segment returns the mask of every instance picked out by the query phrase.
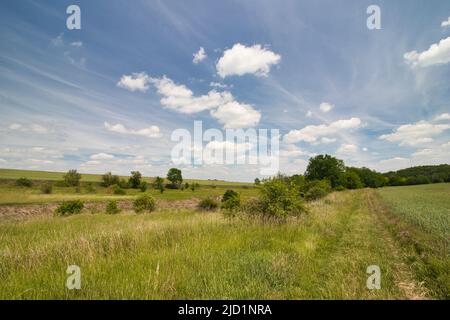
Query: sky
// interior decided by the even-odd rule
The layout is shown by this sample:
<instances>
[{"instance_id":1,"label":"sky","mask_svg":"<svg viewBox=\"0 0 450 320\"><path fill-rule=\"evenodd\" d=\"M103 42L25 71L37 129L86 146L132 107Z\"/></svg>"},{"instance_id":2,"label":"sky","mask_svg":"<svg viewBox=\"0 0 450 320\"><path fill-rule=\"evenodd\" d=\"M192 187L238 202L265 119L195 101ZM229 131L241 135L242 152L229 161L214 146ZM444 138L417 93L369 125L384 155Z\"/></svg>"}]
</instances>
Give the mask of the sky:
<instances>
[{"instance_id":1,"label":"sky","mask_svg":"<svg viewBox=\"0 0 450 320\"><path fill-rule=\"evenodd\" d=\"M175 129L186 129L193 133L194 121L202 121L203 129L279 129L279 171L288 174L303 173L311 156L328 153L344 160L347 166L364 166L383 172L419 165L450 163L450 1L391 1L263 1L173 1L115 0L77 1L0 1L0 168L13 168L56 171L75 169L85 173L105 173L127 174L136 169L149 176L164 176L170 167L179 166L187 178L251 181L256 177L262 177L259 164L177 164L171 154L177 142L170 139ZM68 30L66 8L77 4L81 11L81 29ZM374 3L380 8L380 29L369 29L367 8ZM204 142L204 148L228 148L226 144Z\"/></svg>"}]
</instances>

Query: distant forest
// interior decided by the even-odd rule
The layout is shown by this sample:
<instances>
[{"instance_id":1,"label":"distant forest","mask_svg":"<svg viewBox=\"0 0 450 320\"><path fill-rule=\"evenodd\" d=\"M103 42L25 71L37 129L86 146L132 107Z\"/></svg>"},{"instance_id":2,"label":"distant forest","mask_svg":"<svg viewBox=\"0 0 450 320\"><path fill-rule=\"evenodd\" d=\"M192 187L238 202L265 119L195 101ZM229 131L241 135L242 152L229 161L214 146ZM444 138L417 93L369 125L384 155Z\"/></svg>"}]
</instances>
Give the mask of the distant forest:
<instances>
[{"instance_id":1,"label":"distant forest","mask_svg":"<svg viewBox=\"0 0 450 320\"><path fill-rule=\"evenodd\" d=\"M446 164L442 164L440 165L418 166L400 170L389 172L382 174L389 179L387 184L392 186L424 184L433 183L450 182L450 165Z\"/></svg>"}]
</instances>

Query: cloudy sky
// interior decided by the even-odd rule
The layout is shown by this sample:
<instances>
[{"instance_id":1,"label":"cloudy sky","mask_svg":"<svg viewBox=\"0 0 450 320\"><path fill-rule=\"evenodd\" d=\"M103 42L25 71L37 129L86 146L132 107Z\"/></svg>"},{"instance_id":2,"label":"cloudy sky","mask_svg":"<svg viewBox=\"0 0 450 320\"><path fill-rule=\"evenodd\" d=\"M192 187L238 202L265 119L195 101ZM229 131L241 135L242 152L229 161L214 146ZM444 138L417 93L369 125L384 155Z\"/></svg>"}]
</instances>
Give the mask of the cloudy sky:
<instances>
[{"instance_id":1,"label":"cloudy sky","mask_svg":"<svg viewBox=\"0 0 450 320\"><path fill-rule=\"evenodd\" d=\"M283 1L158 1L154 0L40 1L22 0L0 2L0 167L58 171L75 168L82 172L101 173L107 171L124 174L137 169L147 175L164 175L171 166L172 132L179 127L193 131L194 120L203 121L203 128L280 129L280 171L290 174L303 172L310 156L323 153L335 154L349 165L364 166L383 171L424 164L450 163L450 1L436 1ZM260 175L258 165L183 165L184 176L189 177L249 181ZM68 30L66 9L72 3L81 7L81 30ZM376 3L381 9L381 30L368 30L366 7Z\"/></svg>"}]
</instances>

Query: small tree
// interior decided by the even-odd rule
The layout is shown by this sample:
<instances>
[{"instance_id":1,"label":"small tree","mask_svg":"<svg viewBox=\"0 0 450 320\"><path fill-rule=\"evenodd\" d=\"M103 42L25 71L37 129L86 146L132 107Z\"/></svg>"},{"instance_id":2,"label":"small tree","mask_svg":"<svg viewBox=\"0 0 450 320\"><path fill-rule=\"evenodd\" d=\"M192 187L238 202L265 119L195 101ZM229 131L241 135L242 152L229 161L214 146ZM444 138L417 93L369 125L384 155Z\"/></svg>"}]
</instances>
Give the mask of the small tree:
<instances>
[{"instance_id":1,"label":"small tree","mask_svg":"<svg viewBox=\"0 0 450 320\"><path fill-rule=\"evenodd\" d=\"M258 186L262 183L261 182L259 178L255 178L254 183L257 187Z\"/></svg>"},{"instance_id":2,"label":"small tree","mask_svg":"<svg viewBox=\"0 0 450 320\"><path fill-rule=\"evenodd\" d=\"M148 194L144 194L135 199L133 206L134 210L136 213L140 213L145 211L150 212L155 210L156 206L156 202L154 198L150 195Z\"/></svg>"},{"instance_id":3,"label":"small tree","mask_svg":"<svg viewBox=\"0 0 450 320\"><path fill-rule=\"evenodd\" d=\"M129 184L130 188L134 188L135 189L139 188L140 184L141 184L141 180L142 176L140 172L138 171L133 171L131 172L131 176L129 179Z\"/></svg>"},{"instance_id":4,"label":"small tree","mask_svg":"<svg viewBox=\"0 0 450 320\"><path fill-rule=\"evenodd\" d=\"M119 180L119 176L115 175L114 175L110 172L106 172L102 177L102 186L107 187L111 186L115 184L119 184L120 178Z\"/></svg>"},{"instance_id":5,"label":"small tree","mask_svg":"<svg viewBox=\"0 0 450 320\"><path fill-rule=\"evenodd\" d=\"M118 208L116 200L110 200L107 204L106 209L106 213L109 214L116 214L121 212L120 208Z\"/></svg>"},{"instance_id":6,"label":"small tree","mask_svg":"<svg viewBox=\"0 0 450 320\"><path fill-rule=\"evenodd\" d=\"M161 195L164 191L164 179L158 176L155 179L154 184L154 188L160 191Z\"/></svg>"},{"instance_id":7,"label":"small tree","mask_svg":"<svg viewBox=\"0 0 450 320\"><path fill-rule=\"evenodd\" d=\"M22 187L32 187L33 183L32 180L23 177L16 180L16 185Z\"/></svg>"},{"instance_id":8,"label":"small tree","mask_svg":"<svg viewBox=\"0 0 450 320\"><path fill-rule=\"evenodd\" d=\"M139 188L141 192L146 192L146 191L148 187L148 183L145 181L141 181Z\"/></svg>"},{"instance_id":9,"label":"small tree","mask_svg":"<svg viewBox=\"0 0 450 320\"><path fill-rule=\"evenodd\" d=\"M70 170L64 175L64 179L65 183L69 186L79 186L81 178L81 174L76 171L78 170L73 169L71 170Z\"/></svg>"},{"instance_id":10,"label":"small tree","mask_svg":"<svg viewBox=\"0 0 450 320\"><path fill-rule=\"evenodd\" d=\"M178 189L180 185L183 181L182 174L181 170L176 168L172 168L168 171L167 176L167 178L170 182L171 183L171 187L175 189Z\"/></svg>"}]
</instances>

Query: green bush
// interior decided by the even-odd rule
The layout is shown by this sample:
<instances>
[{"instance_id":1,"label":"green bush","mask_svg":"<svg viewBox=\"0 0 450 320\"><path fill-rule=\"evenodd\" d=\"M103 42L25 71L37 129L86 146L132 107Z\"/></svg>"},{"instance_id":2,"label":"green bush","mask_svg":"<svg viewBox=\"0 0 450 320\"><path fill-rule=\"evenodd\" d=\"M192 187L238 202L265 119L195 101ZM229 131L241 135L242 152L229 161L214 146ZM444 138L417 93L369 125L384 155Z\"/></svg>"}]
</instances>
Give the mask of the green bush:
<instances>
[{"instance_id":1,"label":"green bush","mask_svg":"<svg viewBox=\"0 0 450 320\"><path fill-rule=\"evenodd\" d=\"M114 195L124 195L126 194L126 190L121 187L118 185L114 185L112 186L111 187L112 191Z\"/></svg>"},{"instance_id":2,"label":"green bush","mask_svg":"<svg viewBox=\"0 0 450 320\"><path fill-rule=\"evenodd\" d=\"M236 191L232 190L229 189L228 191L227 189L222 197L222 202L224 202L231 198L235 197L239 197L239 195Z\"/></svg>"},{"instance_id":3,"label":"green bush","mask_svg":"<svg viewBox=\"0 0 450 320\"><path fill-rule=\"evenodd\" d=\"M87 184L86 182L85 189L87 193L95 193L96 191L96 190L93 183L92 182L88 182Z\"/></svg>"},{"instance_id":4,"label":"green bush","mask_svg":"<svg viewBox=\"0 0 450 320\"><path fill-rule=\"evenodd\" d=\"M84 206L84 203L80 200L74 200L70 201L63 201L60 205L56 210L56 214L62 216L75 214L79 214L82 210Z\"/></svg>"},{"instance_id":5,"label":"green bush","mask_svg":"<svg viewBox=\"0 0 450 320\"><path fill-rule=\"evenodd\" d=\"M146 181L142 181L140 184L139 188L141 192L146 192L148 187L148 183Z\"/></svg>"},{"instance_id":6,"label":"green bush","mask_svg":"<svg viewBox=\"0 0 450 320\"><path fill-rule=\"evenodd\" d=\"M33 183L32 180L23 177L16 180L16 185L20 187L32 187Z\"/></svg>"},{"instance_id":7,"label":"green bush","mask_svg":"<svg viewBox=\"0 0 450 320\"><path fill-rule=\"evenodd\" d=\"M215 210L217 209L219 205L217 201L213 199L208 197L209 198L202 199L198 205L198 208L202 210L211 211Z\"/></svg>"},{"instance_id":8,"label":"green bush","mask_svg":"<svg viewBox=\"0 0 450 320\"><path fill-rule=\"evenodd\" d=\"M41 185L41 192L44 194L51 194L53 189L53 187L51 183L43 183L45 184Z\"/></svg>"},{"instance_id":9,"label":"green bush","mask_svg":"<svg viewBox=\"0 0 450 320\"><path fill-rule=\"evenodd\" d=\"M309 201L317 200L327 195L332 191L331 186L328 180L320 180L318 181L313 181L309 182L307 186L307 190L305 194L305 198L308 202Z\"/></svg>"},{"instance_id":10,"label":"green bush","mask_svg":"<svg viewBox=\"0 0 450 320\"><path fill-rule=\"evenodd\" d=\"M117 205L117 201L115 200L110 200L107 204L106 209L106 213L109 214L115 214L120 213L121 210L119 209Z\"/></svg>"},{"instance_id":11,"label":"green bush","mask_svg":"<svg viewBox=\"0 0 450 320\"><path fill-rule=\"evenodd\" d=\"M137 197L133 204L134 211L137 213L140 213L145 211L150 212L154 211L156 207L156 202L154 198L150 195L149 194L145 194L138 197Z\"/></svg>"},{"instance_id":12,"label":"green bush","mask_svg":"<svg viewBox=\"0 0 450 320\"><path fill-rule=\"evenodd\" d=\"M306 212L302 198L299 190L290 185L289 181L283 178L276 177L265 181L260 188L259 202L258 206L261 211L260 213L267 217L274 218L284 218L288 216L299 216L301 213Z\"/></svg>"},{"instance_id":13,"label":"green bush","mask_svg":"<svg viewBox=\"0 0 450 320\"><path fill-rule=\"evenodd\" d=\"M102 186L107 187L111 186L115 184L119 184L120 180L119 177L120 176L114 175L110 172L106 172L102 177Z\"/></svg>"},{"instance_id":14,"label":"green bush","mask_svg":"<svg viewBox=\"0 0 450 320\"><path fill-rule=\"evenodd\" d=\"M81 174L76 171L78 170L69 170L64 176L64 180L68 186L79 186L81 178Z\"/></svg>"},{"instance_id":15,"label":"green bush","mask_svg":"<svg viewBox=\"0 0 450 320\"><path fill-rule=\"evenodd\" d=\"M233 190L227 190L222 197L222 199L221 208L227 211L235 212L240 208L241 204L240 196L238 193Z\"/></svg>"}]
</instances>

